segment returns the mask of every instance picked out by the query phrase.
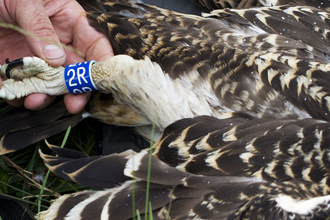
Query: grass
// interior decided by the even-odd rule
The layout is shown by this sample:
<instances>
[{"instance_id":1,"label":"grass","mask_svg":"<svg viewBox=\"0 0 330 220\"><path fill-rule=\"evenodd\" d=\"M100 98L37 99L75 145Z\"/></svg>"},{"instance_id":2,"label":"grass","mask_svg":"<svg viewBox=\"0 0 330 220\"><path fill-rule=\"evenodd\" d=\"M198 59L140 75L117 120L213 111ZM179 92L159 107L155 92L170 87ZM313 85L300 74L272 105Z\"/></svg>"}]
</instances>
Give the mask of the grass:
<instances>
[{"instance_id":1,"label":"grass","mask_svg":"<svg viewBox=\"0 0 330 220\"><path fill-rule=\"evenodd\" d=\"M34 213L40 213L40 211L47 210L50 205L52 200L57 198L61 195L89 189L89 188L76 183L69 182L56 176L47 169L44 164L38 153L38 149L47 154L53 154L44 141L41 141L26 148L7 155L0 156L0 195L23 202L28 203ZM63 147L85 152L88 155L94 155L93 149L95 142L95 138L92 121L87 119L83 121L75 127L48 139L49 143ZM149 180L147 183L145 210L145 219L153 220L151 203L149 201ZM148 180L150 179L152 149L150 147L149 155ZM137 216L137 219L141 219L139 210L136 210L133 201L133 216ZM132 199L135 201L134 187L133 186ZM151 139L153 141L154 132L152 132ZM150 146L154 144L150 142Z\"/></svg>"},{"instance_id":2,"label":"grass","mask_svg":"<svg viewBox=\"0 0 330 220\"><path fill-rule=\"evenodd\" d=\"M150 182L151 164L152 154L152 150L154 135L155 127L155 123L153 123L153 124L150 142L149 155L148 168L147 181L146 196L145 211L146 215L145 216L145 220L149 219L148 218L148 214L150 217L151 220L152 218L152 211L151 202L149 205L149 200ZM150 207L150 212L148 212L148 207Z\"/></svg>"},{"instance_id":3,"label":"grass","mask_svg":"<svg viewBox=\"0 0 330 220\"><path fill-rule=\"evenodd\" d=\"M38 153L38 149L40 149L47 154L53 154L43 140L24 149L6 155L0 156L0 196L12 199L16 199L20 201L28 203L34 213L48 209L53 199L57 198L61 195L88 189L89 188L76 183L69 182L58 177L51 173L49 173ZM82 122L72 129L70 136L66 137L66 143L65 147L76 150L86 152L89 156L94 154L93 150L95 141L94 136L94 132L90 124L90 120L87 119ZM63 132L48 139L49 143L60 146L67 132Z\"/></svg>"},{"instance_id":4,"label":"grass","mask_svg":"<svg viewBox=\"0 0 330 220\"><path fill-rule=\"evenodd\" d=\"M50 174L50 170L48 170L44 180L43 183L42 188L41 188L38 200L38 219L40 219L41 205L42 198L44 190L46 186L47 181ZM63 148L67 141L69 134L71 130L71 126L69 126L69 128L67 130L61 145L60 147ZM57 158L57 155L56 156Z\"/></svg>"},{"instance_id":5,"label":"grass","mask_svg":"<svg viewBox=\"0 0 330 220\"><path fill-rule=\"evenodd\" d=\"M152 206L150 202L149 202L150 182L151 165L152 153L153 152L152 148L153 144L155 127L155 123L153 123L151 136L150 140L149 157L148 166L146 194L145 211L145 220L147 220L149 214L149 220L151 220L153 219L152 210ZM141 220L140 214L139 210L135 208L135 185L134 170L133 172L132 192L132 206L133 220L135 220L137 215L137 219L140 220ZM133 166L134 168L134 163Z\"/></svg>"}]
</instances>

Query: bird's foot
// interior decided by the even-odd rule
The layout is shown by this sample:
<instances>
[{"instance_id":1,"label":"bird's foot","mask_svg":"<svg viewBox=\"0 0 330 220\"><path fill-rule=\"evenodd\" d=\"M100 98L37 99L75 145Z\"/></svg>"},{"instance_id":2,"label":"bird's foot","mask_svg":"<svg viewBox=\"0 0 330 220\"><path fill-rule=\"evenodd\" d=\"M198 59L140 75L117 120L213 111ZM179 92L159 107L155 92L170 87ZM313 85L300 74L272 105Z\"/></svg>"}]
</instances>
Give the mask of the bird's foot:
<instances>
[{"instance_id":1,"label":"bird's foot","mask_svg":"<svg viewBox=\"0 0 330 220\"><path fill-rule=\"evenodd\" d=\"M42 93L50 95L62 95L68 93L65 83L64 78L64 67L53 67L48 64L43 60L37 57L23 57L25 58L18 59L0 66L0 74L8 78L8 79L2 82L0 93L0 97L9 100L24 97L33 93ZM17 67L23 67L21 69Z\"/></svg>"}]
</instances>

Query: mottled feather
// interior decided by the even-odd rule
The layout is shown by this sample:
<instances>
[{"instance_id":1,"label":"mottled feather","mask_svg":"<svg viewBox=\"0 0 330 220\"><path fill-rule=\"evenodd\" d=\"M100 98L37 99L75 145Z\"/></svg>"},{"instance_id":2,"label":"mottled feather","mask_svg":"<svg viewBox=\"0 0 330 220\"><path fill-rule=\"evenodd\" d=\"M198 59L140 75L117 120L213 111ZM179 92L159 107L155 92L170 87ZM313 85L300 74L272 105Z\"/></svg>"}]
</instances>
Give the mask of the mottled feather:
<instances>
[{"instance_id":1,"label":"mottled feather","mask_svg":"<svg viewBox=\"0 0 330 220\"><path fill-rule=\"evenodd\" d=\"M151 181L150 200L154 219L165 219L167 215L172 219L261 219L268 215L267 219L316 219L329 216L329 182L327 147L319 143L327 139L328 132L322 132L322 128L329 127L329 123L312 119L293 121L286 120L276 121L261 119L250 120L239 117L221 120L207 116L193 118L180 120L171 125L159 142L154 145L155 150L151 159L151 174L148 180L148 166L149 156L146 151L135 153L131 151L103 157L89 157L83 160L89 162L81 164L81 159L76 157L67 162L66 154L71 152L54 147L50 147L62 155L58 158L41 154L43 158L52 171L59 175L66 175L66 179L76 181L76 176L85 176L78 183L91 186L94 180L97 185L101 178L113 183L117 181L118 186L109 190L99 191L86 191L64 196L57 200L47 212L58 212L56 207L62 207L69 202L71 209L63 217L73 215L73 211L98 216L101 208L92 209L94 203L99 202L104 205L102 209L108 214L99 219L112 219L112 215L119 219L129 219L133 217L131 211L132 195L134 187L137 209L143 212L144 208L146 182ZM94 174L88 170L94 169L97 160L104 161L108 169L99 169L96 177L91 178ZM203 128L208 121L217 122L211 125L213 131L203 133ZM170 159L179 156L185 159L174 166ZM71 201L75 196L94 195L86 199ZM160 154L168 149L177 150L176 154ZM115 157L121 157L124 164L111 159ZM120 177L135 178L135 182L125 180ZM116 170L118 175L108 175L111 170ZM189 145L196 142L200 151L192 150L197 145ZM103 198L109 198L108 203L102 202ZM198 134L195 128L199 127L202 132ZM115 208L126 206L125 210ZM168 138L174 139L170 144ZM79 215L84 219L85 215ZM189 153L188 157L185 152Z\"/></svg>"}]
</instances>

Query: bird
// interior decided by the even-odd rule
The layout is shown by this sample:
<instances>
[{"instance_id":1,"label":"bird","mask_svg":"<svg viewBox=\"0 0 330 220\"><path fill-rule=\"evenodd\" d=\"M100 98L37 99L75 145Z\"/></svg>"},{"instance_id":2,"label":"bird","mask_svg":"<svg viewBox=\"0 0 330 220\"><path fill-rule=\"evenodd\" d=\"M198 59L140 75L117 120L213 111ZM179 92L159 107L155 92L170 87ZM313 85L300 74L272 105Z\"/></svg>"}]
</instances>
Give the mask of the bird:
<instances>
[{"instance_id":1,"label":"bird","mask_svg":"<svg viewBox=\"0 0 330 220\"><path fill-rule=\"evenodd\" d=\"M99 190L90 190L64 195L56 200L48 210L41 213L41 219L131 219L135 216L133 207L138 210L142 218L146 215L152 215L154 219L328 219L330 215L329 174L329 122L312 119L291 120L287 119L280 120L267 118L253 119L245 118L241 116L224 119L218 119L211 116L199 116L176 121L165 129L162 136L154 145L152 155L145 150L138 153L130 150L117 154L89 157L79 152L53 146L49 146L59 157L47 155L40 153L47 167L60 177ZM151 204L150 213L145 211L146 193L147 184L149 184L149 200ZM148 166L150 162L150 176L148 179Z\"/></svg>"},{"instance_id":2,"label":"bird","mask_svg":"<svg viewBox=\"0 0 330 220\"><path fill-rule=\"evenodd\" d=\"M151 123L155 123L158 138L164 128L178 119L203 115L210 115L220 118L230 117L232 112L248 112L255 117L286 117L301 118L312 117L328 120L329 116L327 88L324 84L327 80L329 45L328 47L326 3L320 2L320 7L283 5L266 8L236 9L226 9L209 13L203 16L186 15L150 6L127 3L115 3L109 2L102 4L97 1L93 3L80 2L86 8L91 25L108 37L114 49L116 56L106 61L97 63L92 66L93 81L103 94L111 94L106 98L102 95L90 102L90 115L108 123L128 125L134 127L146 136L150 133ZM64 83L63 68L52 68L39 58L28 58L3 65L1 71L3 75L11 76L12 69L16 66L28 62L24 67L25 75L16 72L11 79L6 80L1 87L0 96L7 99L13 99L36 92L58 95L68 93ZM118 88L109 81L105 80L106 65L113 65L117 72L126 71L126 74L117 74L116 84L120 83ZM138 78L137 70L143 72L145 81ZM172 93L157 93L152 91L173 91L178 90ZM149 68L153 68L153 75L147 76ZM22 79L28 75L37 73L37 75ZM129 79L121 77L130 74ZM137 98L144 99L136 103ZM125 61L125 66L119 63ZM141 68L135 69L140 64ZM319 1L311 1L315 4ZM114 75L108 78L114 79ZM33 87L33 83L39 85ZM106 83L112 85L100 85ZM189 88L200 88L195 90ZM25 86L25 90L20 88Z\"/></svg>"},{"instance_id":3,"label":"bird","mask_svg":"<svg viewBox=\"0 0 330 220\"><path fill-rule=\"evenodd\" d=\"M91 77L96 88L100 91L89 104L88 114L104 122L135 127L141 134L150 139L151 125L155 126L156 134L151 156L144 150L140 152L126 151L119 154L90 157L66 149L50 146L59 158L40 153L46 164L56 175L100 190L65 195L56 200L49 210L40 214L43 219L88 219L132 219L136 214L133 205L145 216L145 187L149 184L152 215L158 219L329 219L329 146L328 138L330 110L329 87L329 1L259 1L266 7L251 7L239 9L215 9L200 16L183 14L151 6L135 3L106 1L80 2L85 8L91 25L109 38L116 55L110 59L91 64ZM53 68L40 58L25 57L1 66L1 74L11 78L4 81L0 90L0 96L7 99L17 98L38 92L54 95L61 95L69 92L64 77L65 69L61 67ZM149 156L152 164L149 179L147 174ZM138 201L132 201L133 190ZM16 66L23 66L21 71Z\"/></svg>"}]
</instances>

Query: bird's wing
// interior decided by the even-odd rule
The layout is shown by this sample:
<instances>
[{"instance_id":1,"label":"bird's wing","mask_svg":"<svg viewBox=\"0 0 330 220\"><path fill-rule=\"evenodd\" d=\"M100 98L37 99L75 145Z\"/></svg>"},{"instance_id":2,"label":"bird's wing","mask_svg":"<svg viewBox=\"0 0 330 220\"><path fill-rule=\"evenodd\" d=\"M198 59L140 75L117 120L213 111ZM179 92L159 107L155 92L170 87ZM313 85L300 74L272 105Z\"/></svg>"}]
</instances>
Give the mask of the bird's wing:
<instances>
[{"instance_id":1,"label":"bird's wing","mask_svg":"<svg viewBox=\"0 0 330 220\"><path fill-rule=\"evenodd\" d=\"M186 15L150 6L135 4L120 4L107 2L96 6L99 7L88 14L91 25L101 32L106 34L111 42L116 54L127 54L136 59L142 59L145 55L158 64L173 80L197 72L211 87L222 106L237 111L250 112L258 117L266 116L279 117L305 117L309 116L327 119L330 114L327 103L328 91L328 64L330 48L327 34L329 29L328 23L329 15L321 9L306 6L296 7L282 6L269 8L213 11L204 18L191 15Z\"/></svg>"},{"instance_id":2,"label":"bird's wing","mask_svg":"<svg viewBox=\"0 0 330 220\"><path fill-rule=\"evenodd\" d=\"M327 149L328 140L330 136L328 130L330 124L324 121L312 119L293 120L281 119L248 119L239 117L235 117L226 119L218 119L206 116L189 119L183 119L176 122L169 126L175 129L167 131L165 128L162 138L154 145L155 150L154 155L164 162L181 170L191 173L203 175L213 175L220 176L224 175L237 176L251 176L269 181L273 181L277 180L284 181L300 180L319 184L328 189L328 181Z\"/></svg>"},{"instance_id":3,"label":"bird's wing","mask_svg":"<svg viewBox=\"0 0 330 220\"><path fill-rule=\"evenodd\" d=\"M230 119L219 120L208 116L203 116L192 119L184 119L176 122L168 127L164 132L160 142L162 146L155 144L156 149L152 156L145 151L138 153L131 151L100 157L87 157L78 153L52 146L51 147L60 157L56 157L41 154L46 164L52 171L66 179L93 187L110 189L98 191L85 191L61 197L43 214L53 218L58 217L81 216L83 220L88 215L97 217L104 215L104 219L129 219L133 217L132 208L132 197L135 192L135 208L144 214L145 195L146 185L150 184L149 196L153 214L156 219L166 219L167 214L172 219L230 219L243 218L256 219L269 215L269 219L288 218L297 216L303 218L313 213L313 217L317 218L329 212L326 205L329 201L327 181L326 150L322 151L322 144L317 148L313 147L321 141L315 131L325 140L327 135L321 131L322 123L329 124L311 119L294 123L285 120L270 123L259 119L253 120L238 117ZM186 153L181 150L189 151L184 162L174 168L168 158L177 158ZM206 132L201 128L206 128L206 122L210 126ZM172 151L180 145L178 154ZM148 176L149 159L151 163L150 170L150 176ZM199 127L201 135L196 131ZM298 208L305 205L305 209ZM116 207L126 207L121 209Z\"/></svg>"},{"instance_id":4,"label":"bird's wing","mask_svg":"<svg viewBox=\"0 0 330 220\"><path fill-rule=\"evenodd\" d=\"M0 112L0 132L2 135L0 142L0 153L1 155L19 150L39 141L57 134L66 130L69 126L73 126L83 119L83 112L75 115L70 115L67 111L63 102L64 101L56 101L55 103L44 109L37 111L28 110L22 107L21 108L13 107L9 107Z\"/></svg>"}]
</instances>

